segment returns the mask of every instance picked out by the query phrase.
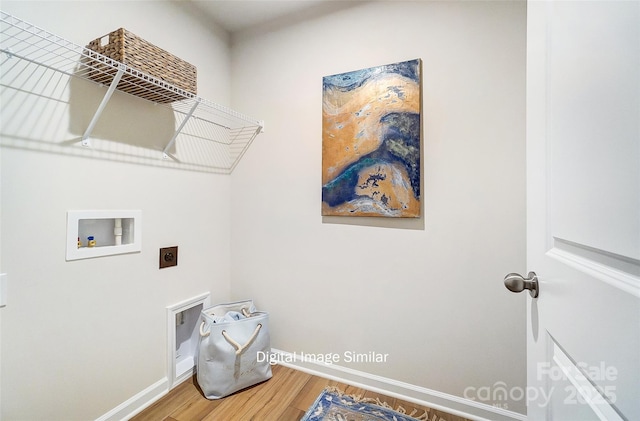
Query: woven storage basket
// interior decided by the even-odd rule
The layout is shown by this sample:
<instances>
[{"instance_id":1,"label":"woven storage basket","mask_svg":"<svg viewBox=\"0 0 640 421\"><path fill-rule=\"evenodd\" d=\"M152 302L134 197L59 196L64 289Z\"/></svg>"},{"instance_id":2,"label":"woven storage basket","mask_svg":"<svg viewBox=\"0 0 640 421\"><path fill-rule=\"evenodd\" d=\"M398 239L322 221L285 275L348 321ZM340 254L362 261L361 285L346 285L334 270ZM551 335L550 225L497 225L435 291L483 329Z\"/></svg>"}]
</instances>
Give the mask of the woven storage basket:
<instances>
[{"instance_id":1,"label":"woven storage basket","mask_svg":"<svg viewBox=\"0 0 640 421\"><path fill-rule=\"evenodd\" d=\"M108 34L108 42L105 46L101 44L106 35L88 43L87 48L124 64L133 69L151 76L195 95L197 91L197 71L196 67L160 48L148 42L123 28L120 28ZM160 89L154 84L126 73L122 77L117 88L124 91L155 102L167 103L183 99L184 95L168 90ZM96 62L91 64L93 70L89 74L90 78L102 83L110 83L116 71L108 66Z\"/></svg>"}]
</instances>

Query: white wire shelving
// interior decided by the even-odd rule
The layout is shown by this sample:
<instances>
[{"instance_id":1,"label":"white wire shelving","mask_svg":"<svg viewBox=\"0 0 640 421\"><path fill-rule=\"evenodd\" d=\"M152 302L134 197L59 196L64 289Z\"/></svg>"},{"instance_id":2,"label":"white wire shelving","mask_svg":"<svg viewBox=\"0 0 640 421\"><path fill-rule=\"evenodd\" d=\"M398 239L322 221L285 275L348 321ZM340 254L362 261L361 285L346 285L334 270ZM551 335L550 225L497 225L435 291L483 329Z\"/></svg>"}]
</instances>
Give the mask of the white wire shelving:
<instances>
[{"instance_id":1,"label":"white wire shelving","mask_svg":"<svg viewBox=\"0 0 640 421\"><path fill-rule=\"evenodd\" d=\"M82 145L91 146L91 134L116 89L124 95L133 95L150 100L160 106L169 107L175 115L175 131L162 151L158 153L158 159L172 160L177 159L174 155L175 145L184 139L194 139L214 143L218 154L226 155L215 165L223 172L231 173L254 139L262 130L264 123L172 85L56 35L7 13L0 11L0 49L2 62L17 60L32 65L65 75L90 81L108 88L81 138Z\"/></svg>"}]
</instances>

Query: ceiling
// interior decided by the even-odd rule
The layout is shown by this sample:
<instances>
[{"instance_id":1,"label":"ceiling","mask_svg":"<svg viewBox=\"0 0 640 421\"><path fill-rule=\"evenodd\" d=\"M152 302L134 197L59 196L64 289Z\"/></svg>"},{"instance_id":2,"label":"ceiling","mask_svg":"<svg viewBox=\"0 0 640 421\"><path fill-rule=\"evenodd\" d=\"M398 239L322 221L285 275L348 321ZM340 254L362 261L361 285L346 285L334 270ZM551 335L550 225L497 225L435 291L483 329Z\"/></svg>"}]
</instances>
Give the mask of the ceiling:
<instances>
[{"instance_id":1,"label":"ceiling","mask_svg":"<svg viewBox=\"0 0 640 421\"><path fill-rule=\"evenodd\" d=\"M329 3L340 3L332 0L191 0L192 4L201 12L231 33L237 32L274 21L279 19L294 18L299 14L305 13L313 9Z\"/></svg>"}]
</instances>

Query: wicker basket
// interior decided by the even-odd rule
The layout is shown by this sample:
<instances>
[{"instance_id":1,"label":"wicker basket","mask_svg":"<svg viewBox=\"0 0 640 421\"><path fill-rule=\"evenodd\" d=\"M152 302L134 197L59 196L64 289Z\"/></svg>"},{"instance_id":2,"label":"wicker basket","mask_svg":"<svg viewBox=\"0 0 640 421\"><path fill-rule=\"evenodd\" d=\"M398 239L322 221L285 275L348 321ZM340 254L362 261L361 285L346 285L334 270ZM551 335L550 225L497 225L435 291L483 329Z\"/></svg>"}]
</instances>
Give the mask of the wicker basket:
<instances>
[{"instance_id":1,"label":"wicker basket","mask_svg":"<svg viewBox=\"0 0 640 421\"><path fill-rule=\"evenodd\" d=\"M197 91L197 71L196 67L137 36L124 28L120 28L108 34L108 44L102 46L102 41L107 35L89 42L87 48L124 64L131 68L161 80L169 84L195 95ZM155 102L166 103L184 99L184 95L168 90L158 89L157 85L126 73L122 77L117 88L124 91ZM100 63L91 63L92 70L89 75L90 78L102 83L109 83L117 71Z\"/></svg>"}]
</instances>

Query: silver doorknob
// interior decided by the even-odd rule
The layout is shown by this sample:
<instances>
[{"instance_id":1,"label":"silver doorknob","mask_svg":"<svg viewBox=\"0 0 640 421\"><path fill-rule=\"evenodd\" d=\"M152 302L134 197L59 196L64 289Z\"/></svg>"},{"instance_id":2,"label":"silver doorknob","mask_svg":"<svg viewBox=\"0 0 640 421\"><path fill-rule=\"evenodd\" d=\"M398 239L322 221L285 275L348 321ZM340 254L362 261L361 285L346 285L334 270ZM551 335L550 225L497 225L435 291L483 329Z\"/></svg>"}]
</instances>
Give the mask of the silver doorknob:
<instances>
[{"instance_id":1,"label":"silver doorknob","mask_svg":"<svg viewBox=\"0 0 640 421\"><path fill-rule=\"evenodd\" d=\"M526 289L529 290L530 295L534 298L538 297L539 291L539 285L537 275L533 272L528 272L528 278L525 278L521 275L517 273L510 273L505 276L504 281L506 288L513 292L521 292Z\"/></svg>"}]
</instances>

